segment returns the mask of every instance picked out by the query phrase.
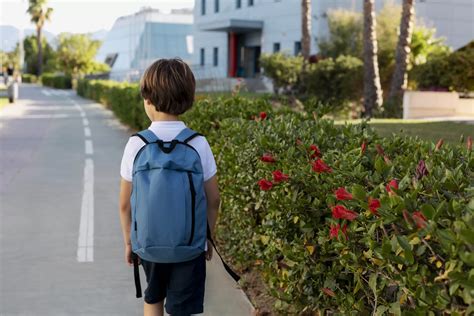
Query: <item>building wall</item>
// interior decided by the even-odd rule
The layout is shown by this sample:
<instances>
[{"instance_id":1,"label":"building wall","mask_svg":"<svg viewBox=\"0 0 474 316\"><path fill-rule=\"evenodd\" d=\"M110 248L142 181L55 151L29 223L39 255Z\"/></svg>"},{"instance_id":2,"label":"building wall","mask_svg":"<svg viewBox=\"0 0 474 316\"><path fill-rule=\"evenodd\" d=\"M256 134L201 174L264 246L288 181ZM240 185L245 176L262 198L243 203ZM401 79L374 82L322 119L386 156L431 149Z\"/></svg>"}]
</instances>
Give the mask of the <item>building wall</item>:
<instances>
[{"instance_id":1,"label":"building wall","mask_svg":"<svg viewBox=\"0 0 474 316\"><path fill-rule=\"evenodd\" d=\"M124 80L133 81L138 80L141 74L148 65L158 58L166 58L179 57L190 63L192 62L193 44L192 45L193 16L191 12L187 14L181 12L173 14L165 14L153 9L145 9L134 14L118 18L112 28L108 33L95 59L104 63L107 56L111 54L118 54L117 58L111 70L110 77L115 80Z\"/></svg>"}]
</instances>

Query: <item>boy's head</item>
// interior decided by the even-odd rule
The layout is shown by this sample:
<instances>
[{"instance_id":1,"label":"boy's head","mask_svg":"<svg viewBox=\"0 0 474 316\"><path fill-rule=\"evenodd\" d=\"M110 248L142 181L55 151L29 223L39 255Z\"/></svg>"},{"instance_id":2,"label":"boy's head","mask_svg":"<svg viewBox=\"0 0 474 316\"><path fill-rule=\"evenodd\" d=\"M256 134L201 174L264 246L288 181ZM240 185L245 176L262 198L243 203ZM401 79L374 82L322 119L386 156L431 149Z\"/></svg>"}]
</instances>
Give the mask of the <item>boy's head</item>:
<instances>
[{"instance_id":1,"label":"boy's head","mask_svg":"<svg viewBox=\"0 0 474 316\"><path fill-rule=\"evenodd\" d=\"M189 66L178 57L173 59L161 59L156 61L145 70L140 83L141 96L155 107L158 112L162 112L174 115L179 115L190 109L194 101L195 89L195 78Z\"/></svg>"}]
</instances>

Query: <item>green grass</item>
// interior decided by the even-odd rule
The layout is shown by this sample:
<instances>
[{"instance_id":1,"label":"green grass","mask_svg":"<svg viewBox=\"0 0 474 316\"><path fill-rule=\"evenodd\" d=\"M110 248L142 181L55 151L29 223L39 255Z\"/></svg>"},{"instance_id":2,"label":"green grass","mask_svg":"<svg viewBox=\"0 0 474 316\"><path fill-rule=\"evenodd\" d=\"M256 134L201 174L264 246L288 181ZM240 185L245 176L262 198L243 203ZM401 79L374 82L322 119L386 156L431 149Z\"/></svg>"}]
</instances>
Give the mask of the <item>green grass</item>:
<instances>
[{"instance_id":1,"label":"green grass","mask_svg":"<svg viewBox=\"0 0 474 316\"><path fill-rule=\"evenodd\" d=\"M372 119L369 124L383 137L390 137L394 134L410 136L417 136L421 139L436 142L442 137L447 143L454 144L459 144L460 142L461 135L464 135L464 142L468 135L474 138L474 125L465 123L444 121L445 122L425 122L418 120L385 119ZM346 121L346 123L357 123L361 120L356 120L354 121ZM336 124L344 124L344 121L337 121Z\"/></svg>"}]
</instances>

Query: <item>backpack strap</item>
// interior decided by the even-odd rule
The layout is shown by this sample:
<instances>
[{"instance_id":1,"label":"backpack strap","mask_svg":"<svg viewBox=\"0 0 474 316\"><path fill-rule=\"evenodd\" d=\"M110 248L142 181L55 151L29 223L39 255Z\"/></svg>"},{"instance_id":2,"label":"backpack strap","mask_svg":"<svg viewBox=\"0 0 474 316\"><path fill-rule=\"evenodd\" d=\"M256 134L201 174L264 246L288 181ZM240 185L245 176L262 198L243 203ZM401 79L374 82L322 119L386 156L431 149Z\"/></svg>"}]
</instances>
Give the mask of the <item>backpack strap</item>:
<instances>
[{"instance_id":1,"label":"backpack strap","mask_svg":"<svg viewBox=\"0 0 474 316\"><path fill-rule=\"evenodd\" d=\"M134 279L136 291L136 298L141 298L142 296L142 292L140 280L139 269L138 255L132 252L132 258L134 269Z\"/></svg>"},{"instance_id":2,"label":"backpack strap","mask_svg":"<svg viewBox=\"0 0 474 316\"><path fill-rule=\"evenodd\" d=\"M154 132L148 129L146 129L132 135L133 138L133 136L137 136L146 144L147 144L159 141L160 139L156 136Z\"/></svg>"},{"instance_id":3,"label":"backpack strap","mask_svg":"<svg viewBox=\"0 0 474 316\"><path fill-rule=\"evenodd\" d=\"M203 136L202 134L198 133L191 129L186 127L175 137L175 141L176 140L180 142L187 143L194 138L198 136Z\"/></svg>"},{"instance_id":4,"label":"backpack strap","mask_svg":"<svg viewBox=\"0 0 474 316\"><path fill-rule=\"evenodd\" d=\"M207 239L210 240L213 247L220 258L222 262L225 269L232 278L237 282L240 280L240 276L232 270L228 264L224 261L222 257L218 251L214 242L212 238L210 229L209 224L208 222L207 225Z\"/></svg>"}]
</instances>

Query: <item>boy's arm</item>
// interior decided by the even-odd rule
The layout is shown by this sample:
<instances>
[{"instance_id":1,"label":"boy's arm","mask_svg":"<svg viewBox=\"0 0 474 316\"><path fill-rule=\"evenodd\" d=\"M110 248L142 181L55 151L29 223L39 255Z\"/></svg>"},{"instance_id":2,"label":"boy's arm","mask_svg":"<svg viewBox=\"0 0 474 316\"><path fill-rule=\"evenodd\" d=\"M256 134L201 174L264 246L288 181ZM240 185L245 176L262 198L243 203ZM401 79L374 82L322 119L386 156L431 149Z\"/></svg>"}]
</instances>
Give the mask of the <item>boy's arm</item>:
<instances>
[{"instance_id":1,"label":"boy's arm","mask_svg":"<svg viewBox=\"0 0 474 316\"><path fill-rule=\"evenodd\" d=\"M218 212L220 205L220 196L218 186L217 176L215 175L209 179L204 183L204 187L207 201L207 216L211 232L211 236L214 237L215 233L215 227L217 219Z\"/></svg>"},{"instance_id":2,"label":"boy's arm","mask_svg":"<svg viewBox=\"0 0 474 316\"><path fill-rule=\"evenodd\" d=\"M132 188L132 183L122 178L120 186L119 207L119 211L122 231L125 248L125 259L127 264L131 265L133 264L131 256L131 243L130 238L131 216L131 210L130 199Z\"/></svg>"}]
</instances>

